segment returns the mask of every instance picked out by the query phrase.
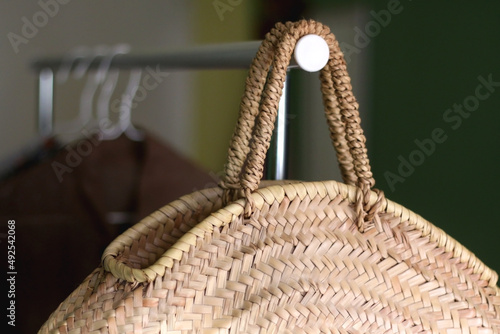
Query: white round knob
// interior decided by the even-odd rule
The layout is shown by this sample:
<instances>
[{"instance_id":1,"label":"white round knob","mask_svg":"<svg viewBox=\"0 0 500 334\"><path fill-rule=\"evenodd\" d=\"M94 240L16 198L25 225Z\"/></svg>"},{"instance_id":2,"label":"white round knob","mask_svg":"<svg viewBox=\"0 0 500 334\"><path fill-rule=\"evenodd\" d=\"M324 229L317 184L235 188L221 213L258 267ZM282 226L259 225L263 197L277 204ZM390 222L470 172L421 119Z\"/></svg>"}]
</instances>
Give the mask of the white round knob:
<instances>
[{"instance_id":1,"label":"white round knob","mask_svg":"<svg viewBox=\"0 0 500 334\"><path fill-rule=\"evenodd\" d=\"M294 54L295 59L298 65L304 70L310 72L315 72L320 70L327 64L329 57L329 48L327 42L321 37L317 35L313 34L309 34L304 36L298 40L295 47Z\"/></svg>"}]
</instances>

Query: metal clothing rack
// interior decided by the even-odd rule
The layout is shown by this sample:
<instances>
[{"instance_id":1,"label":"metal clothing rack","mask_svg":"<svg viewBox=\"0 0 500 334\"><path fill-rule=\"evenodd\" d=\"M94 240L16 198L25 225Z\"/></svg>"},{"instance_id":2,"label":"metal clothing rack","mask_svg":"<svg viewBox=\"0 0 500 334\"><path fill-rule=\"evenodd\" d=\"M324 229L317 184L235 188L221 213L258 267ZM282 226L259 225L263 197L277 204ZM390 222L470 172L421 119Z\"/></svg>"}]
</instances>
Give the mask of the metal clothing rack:
<instances>
[{"instance_id":1,"label":"metal clothing rack","mask_svg":"<svg viewBox=\"0 0 500 334\"><path fill-rule=\"evenodd\" d=\"M251 41L238 43L218 44L197 46L158 52L115 54L110 61L109 67L123 69L144 68L148 66L158 66L163 70L171 70L232 69L248 69L262 41ZM65 57L48 57L35 60L31 65L38 74L38 131L40 135L49 135L53 132L54 98L54 75L65 63ZM267 175L266 178L280 180L286 178L287 168L287 133L286 120L288 112L288 106L287 102L289 81L287 77L279 105L274 145L269 152L274 155L273 166L267 166L272 173ZM88 65L88 70L97 70L104 57L95 57ZM293 59L289 69L300 67Z\"/></svg>"}]
</instances>

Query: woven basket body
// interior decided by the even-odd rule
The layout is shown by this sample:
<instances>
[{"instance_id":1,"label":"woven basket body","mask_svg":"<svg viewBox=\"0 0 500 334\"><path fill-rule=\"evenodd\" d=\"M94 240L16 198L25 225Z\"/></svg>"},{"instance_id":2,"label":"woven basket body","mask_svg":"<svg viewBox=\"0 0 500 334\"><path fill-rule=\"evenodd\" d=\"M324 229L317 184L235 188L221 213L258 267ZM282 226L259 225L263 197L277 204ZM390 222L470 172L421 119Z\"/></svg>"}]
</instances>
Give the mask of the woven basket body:
<instances>
[{"instance_id":1,"label":"woven basket body","mask_svg":"<svg viewBox=\"0 0 500 334\"><path fill-rule=\"evenodd\" d=\"M266 125L272 123L281 86L265 86L265 80L283 82L285 67L280 66L281 50L306 33L318 33L331 42L332 38L324 26L309 20L279 26L266 40L257 57L265 63L261 68L253 66L246 86L258 87L259 93L246 94L243 99L241 116L230 148L226 177L219 187L195 192L167 205L143 220L120 236L104 251L102 263L59 307L41 328L41 333L324 333L500 333L500 298L496 274L451 237L413 212L385 198L381 192L374 189L356 109L342 65L343 58L332 52L332 62L322 74L325 108L345 183L333 181L260 184L263 158L273 129ZM287 55L282 62L290 62Z\"/></svg>"},{"instance_id":2,"label":"woven basket body","mask_svg":"<svg viewBox=\"0 0 500 334\"><path fill-rule=\"evenodd\" d=\"M125 276L154 277L149 283L134 285L99 267L57 310L41 331L66 333L76 329L82 332L139 333L411 333L495 333L500 327L500 299L495 281L482 279L480 269L472 267L460 258L466 250L449 238L445 245L434 237L442 232L422 218L397 204L386 200L373 228L363 233L358 232L354 206L355 188L334 181L270 186L253 194L257 209L249 220L243 217L244 204L241 200L219 209L197 225L184 232L194 222L221 206L222 190L212 189L187 196L166 206L141 222L114 242Z\"/></svg>"}]
</instances>

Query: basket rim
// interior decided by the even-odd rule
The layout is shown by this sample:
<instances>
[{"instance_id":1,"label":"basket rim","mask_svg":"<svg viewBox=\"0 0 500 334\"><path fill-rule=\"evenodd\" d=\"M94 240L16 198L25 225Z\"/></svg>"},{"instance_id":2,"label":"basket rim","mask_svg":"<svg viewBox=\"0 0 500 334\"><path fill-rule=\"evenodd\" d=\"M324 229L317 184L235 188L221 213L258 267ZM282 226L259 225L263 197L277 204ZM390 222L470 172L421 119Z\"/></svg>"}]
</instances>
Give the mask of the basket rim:
<instances>
[{"instance_id":1,"label":"basket rim","mask_svg":"<svg viewBox=\"0 0 500 334\"><path fill-rule=\"evenodd\" d=\"M131 267L117 259L118 255L138 237L146 235L147 231L152 227L148 225L147 218L159 211L163 211L174 208L177 212L179 205L186 207L185 203L191 201L200 195L207 198L214 196L222 196L223 190L218 187L205 189L183 196L144 218L110 243L103 253L102 262L104 269L118 278L131 283L148 283L152 281L158 276L163 276L167 268L172 268L175 260L180 260L184 253L188 252L190 247L196 245L197 237L203 237L206 232L211 232L216 228L222 227L231 222L234 218L243 214L245 207L245 199L240 199L230 203L210 214L183 235L152 264L148 267L139 269ZM422 232L422 236L429 237L431 242L436 242L436 247L441 247L472 269L473 274L479 274L482 279L488 282L488 286L496 288L496 295L500 295L500 289L497 285L498 274L485 264L473 253L445 232L419 215L399 204L384 197L381 204L380 212L386 212L406 221ZM336 197L340 195L351 203L355 203L357 187L349 185L333 180L326 181L291 181L285 184L281 182L261 188L251 194L256 209L260 210L265 203L270 204L275 201L281 202L286 195L291 201L298 196L301 200L306 196L314 196L318 194L322 196ZM377 194L371 190L370 199L370 204L374 204L377 199Z\"/></svg>"}]
</instances>

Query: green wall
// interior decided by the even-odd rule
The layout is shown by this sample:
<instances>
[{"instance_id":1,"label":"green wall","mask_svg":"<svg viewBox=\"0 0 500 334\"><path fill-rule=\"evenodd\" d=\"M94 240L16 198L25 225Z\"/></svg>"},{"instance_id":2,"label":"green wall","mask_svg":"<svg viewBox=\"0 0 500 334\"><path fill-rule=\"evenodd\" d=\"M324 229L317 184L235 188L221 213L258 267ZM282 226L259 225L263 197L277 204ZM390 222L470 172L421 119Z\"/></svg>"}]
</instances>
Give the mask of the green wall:
<instances>
[{"instance_id":1,"label":"green wall","mask_svg":"<svg viewBox=\"0 0 500 334\"><path fill-rule=\"evenodd\" d=\"M439 2L401 1L402 11L391 18L391 22L373 38L373 72L372 138L370 154L378 188L383 189L387 197L413 210L443 229L471 250L490 267L500 272L500 222L498 218L500 147L500 3L492 1L445 1ZM388 1L379 1L369 7L376 11L387 8ZM496 87L484 87L479 77L496 82ZM457 111L462 104L462 111Z\"/></svg>"},{"instance_id":2,"label":"green wall","mask_svg":"<svg viewBox=\"0 0 500 334\"><path fill-rule=\"evenodd\" d=\"M227 151L238 115L241 97L244 91L245 79L247 75L248 69L234 70L205 70L196 72L196 82L193 94L195 113L196 130L195 149L197 162L210 171L214 177L222 175L224 165L227 159ZM197 10L193 22L195 39L198 44L216 44L256 40L257 21L255 17L257 4L247 1L234 1L230 2L225 1L200 1L195 3Z\"/></svg>"}]
</instances>

